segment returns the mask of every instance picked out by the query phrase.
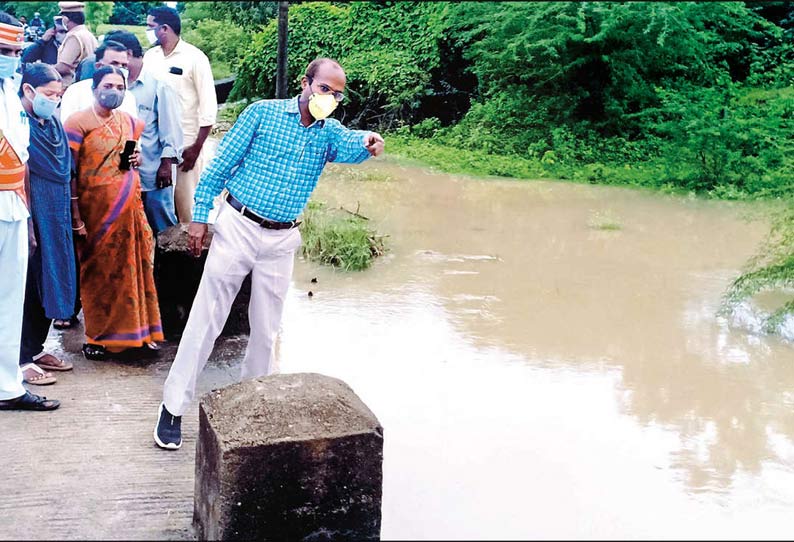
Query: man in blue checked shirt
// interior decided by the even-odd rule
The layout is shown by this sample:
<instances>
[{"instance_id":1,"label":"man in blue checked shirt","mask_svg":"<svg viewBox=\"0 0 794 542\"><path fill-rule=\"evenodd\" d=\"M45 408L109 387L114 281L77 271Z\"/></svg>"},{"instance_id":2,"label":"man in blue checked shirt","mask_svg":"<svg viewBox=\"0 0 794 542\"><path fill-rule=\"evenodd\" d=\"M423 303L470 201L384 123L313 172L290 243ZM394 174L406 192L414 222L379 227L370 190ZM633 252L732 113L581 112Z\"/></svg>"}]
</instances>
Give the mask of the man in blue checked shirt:
<instances>
[{"instance_id":1,"label":"man in blue checked shirt","mask_svg":"<svg viewBox=\"0 0 794 542\"><path fill-rule=\"evenodd\" d=\"M320 58L310 63L301 81L302 91L296 98L284 100L261 100L247 107L220 143L215 157L202 174L194 195L193 220L189 226L189 242L192 253L199 257L207 232L207 220L214 200L225 188L229 193L215 221L215 230L198 290L173 363L165 383L154 438L159 447L177 450L181 445L181 417L193 399L197 380L227 319L230 309L245 276L252 273L252 288L249 308L250 336L241 370L241 378L253 378L271 374L271 354L292 272L295 253L301 243L297 219L308 201L327 162L359 163L383 152L384 139L376 132L349 130L336 120L327 118L344 98L346 76L340 65L332 59Z\"/></svg>"}]
</instances>

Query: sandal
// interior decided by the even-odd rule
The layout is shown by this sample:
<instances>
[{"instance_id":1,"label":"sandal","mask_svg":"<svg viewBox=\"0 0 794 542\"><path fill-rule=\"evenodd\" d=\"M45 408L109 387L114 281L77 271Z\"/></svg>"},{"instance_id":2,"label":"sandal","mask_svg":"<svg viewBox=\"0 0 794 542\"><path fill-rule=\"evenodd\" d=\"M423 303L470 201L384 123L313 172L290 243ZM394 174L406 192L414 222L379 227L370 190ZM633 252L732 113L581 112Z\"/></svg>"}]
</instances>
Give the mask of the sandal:
<instances>
[{"instance_id":1,"label":"sandal","mask_svg":"<svg viewBox=\"0 0 794 542\"><path fill-rule=\"evenodd\" d=\"M0 401L0 410L20 410L45 411L57 409L60 405L60 402L56 400L49 400L45 397L39 396L26 391L24 395L14 399Z\"/></svg>"},{"instance_id":2,"label":"sandal","mask_svg":"<svg viewBox=\"0 0 794 542\"><path fill-rule=\"evenodd\" d=\"M91 360L97 360L101 361L106 359L107 351L105 347L101 345L95 344L85 343L82 347L82 352L85 358Z\"/></svg>"},{"instance_id":3,"label":"sandal","mask_svg":"<svg viewBox=\"0 0 794 542\"><path fill-rule=\"evenodd\" d=\"M23 382L33 385L50 385L56 383L57 381L56 377L50 373L45 371L35 363L29 363L21 366L20 368L23 373ZM25 371L33 373L28 376L25 375Z\"/></svg>"},{"instance_id":4,"label":"sandal","mask_svg":"<svg viewBox=\"0 0 794 542\"><path fill-rule=\"evenodd\" d=\"M70 329L71 327L71 322L68 320L55 319L53 323L53 327L58 330L63 330Z\"/></svg>"},{"instance_id":5,"label":"sandal","mask_svg":"<svg viewBox=\"0 0 794 542\"><path fill-rule=\"evenodd\" d=\"M43 352L33 357L33 361L42 369L52 371L68 371L73 369L73 364L62 360L51 354Z\"/></svg>"},{"instance_id":6,"label":"sandal","mask_svg":"<svg viewBox=\"0 0 794 542\"><path fill-rule=\"evenodd\" d=\"M58 330L65 330L70 329L76 326L79 321L77 315L73 315L70 319L63 320L65 319L55 319L53 322L53 327Z\"/></svg>"}]
</instances>

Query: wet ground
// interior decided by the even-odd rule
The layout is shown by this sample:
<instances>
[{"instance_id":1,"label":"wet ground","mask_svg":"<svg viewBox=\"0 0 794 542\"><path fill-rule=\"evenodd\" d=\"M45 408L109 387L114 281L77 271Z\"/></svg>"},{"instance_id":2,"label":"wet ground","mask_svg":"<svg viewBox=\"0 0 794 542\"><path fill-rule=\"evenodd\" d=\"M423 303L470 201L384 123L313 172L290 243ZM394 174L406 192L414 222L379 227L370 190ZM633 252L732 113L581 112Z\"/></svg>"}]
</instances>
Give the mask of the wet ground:
<instances>
[{"instance_id":1,"label":"wet ground","mask_svg":"<svg viewBox=\"0 0 794 542\"><path fill-rule=\"evenodd\" d=\"M734 329L715 316L722 294L764 236L767 226L758 207L667 196L616 188L548 182L467 179L377 160L356 170L336 166L323 178L315 198L368 215L374 229L386 234L390 252L365 273L342 273L298 260L276 354L282 372L319 372L344 379L378 416L385 430L383 514L383 539L672 538L793 538L791 511L794 492L794 349L785 341ZM174 345L166 345L161 361L142 364L88 362L77 355L82 335L77 331L52 333L50 345L77 364L52 387L35 389L64 401L56 413L6 413L0 419L4 441L0 463L11 491L0 497L3 538L190 538L197 406L184 418L185 446L176 453L158 451L150 436ZM198 385L205 391L235 380L245 339L228 339L215 352Z\"/></svg>"}]
</instances>

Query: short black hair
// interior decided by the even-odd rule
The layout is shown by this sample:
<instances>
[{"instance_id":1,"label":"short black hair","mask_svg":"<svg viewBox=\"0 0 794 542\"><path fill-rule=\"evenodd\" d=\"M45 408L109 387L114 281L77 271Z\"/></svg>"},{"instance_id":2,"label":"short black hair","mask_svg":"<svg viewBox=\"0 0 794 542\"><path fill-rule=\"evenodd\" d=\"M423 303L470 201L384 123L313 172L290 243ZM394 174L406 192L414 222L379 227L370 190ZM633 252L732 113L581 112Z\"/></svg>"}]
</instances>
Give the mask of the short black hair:
<instances>
[{"instance_id":1,"label":"short black hair","mask_svg":"<svg viewBox=\"0 0 794 542\"><path fill-rule=\"evenodd\" d=\"M74 24L79 25L85 24L85 12L65 12L60 14L65 17L74 23Z\"/></svg>"},{"instance_id":2,"label":"short black hair","mask_svg":"<svg viewBox=\"0 0 794 542\"><path fill-rule=\"evenodd\" d=\"M53 81L62 81L62 77L58 71L52 65L40 62L36 62L28 65L23 74L19 91L19 96L23 97L23 85L28 84L35 88L45 85Z\"/></svg>"},{"instance_id":3,"label":"short black hair","mask_svg":"<svg viewBox=\"0 0 794 542\"><path fill-rule=\"evenodd\" d=\"M22 27L23 26L16 18L4 11L0 11L0 23L9 24L9 25Z\"/></svg>"},{"instance_id":4,"label":"short black hair","mask_svg":"<svg viewBox=\"0 0 794 542\"><path fill-rule=\"evenodd\" d=\"M103 66L96 71L93 76L92 81L92 89L96 89L104 77L109 74L112 73L122 76L124 78L123 72L117 67L113 66Z\"/></svg>"},{"instance_id":5,"label":"short black hair","mask_svg":"<svg viewBox=\"0 0 794 542\"><path fill-rule=\"evenodd\" d=\"M116 41L105 39L102 43L95 51L96 61L98 62L103 59L105 53L108 48L114 51L127 53L127 47L123 44Z\"/></svg>"},{"instance_id":6,"label":"short black hair","mask_svg":"<svg viewBox=\"0 0 794 542\"><path fill-rule=\"evenodd\" d=\"M167 25L172 28L176 35L181 35L181 20L178 12L176 9L165 6L157 6L149 10L148 15L152 16L158 25Z\"/></svg>"},{"instance_id":7,"label":"short black hair","mask_svg":"<svg viewBox=\"0 0 794 542\"><path fill-rule=\"evenodd\" d=\"M138 58L143 57L143 49L137 37L131 32L123 30L112 30L106 34L104 40L117 42L123 45L132 52L133 57Z\"/></svg>"}]
</instances>

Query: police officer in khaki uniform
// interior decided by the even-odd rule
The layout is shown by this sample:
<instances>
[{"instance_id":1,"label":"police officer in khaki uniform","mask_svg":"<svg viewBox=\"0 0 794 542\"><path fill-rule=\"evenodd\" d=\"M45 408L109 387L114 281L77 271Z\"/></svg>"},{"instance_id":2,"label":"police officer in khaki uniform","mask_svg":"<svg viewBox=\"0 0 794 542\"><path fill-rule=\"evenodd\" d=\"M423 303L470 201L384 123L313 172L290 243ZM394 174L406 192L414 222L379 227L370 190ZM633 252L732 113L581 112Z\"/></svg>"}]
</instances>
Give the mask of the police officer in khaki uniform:
<instances>
[{"instance_id":1,"label":"police officer in khaki uniform","mask_svg":"<svg viewBox=\"0 0 794 542\"><path fill-rule=\"evenodd\" d=\"M84 2L62 1L58 3L62 20L67 32L58 50L57 62L55 68L63 77L64 86L71 84L76 69L81 60L93 54L98 45L98 41L85 25L85 6Z\"/></svg>"}]
</instances>

